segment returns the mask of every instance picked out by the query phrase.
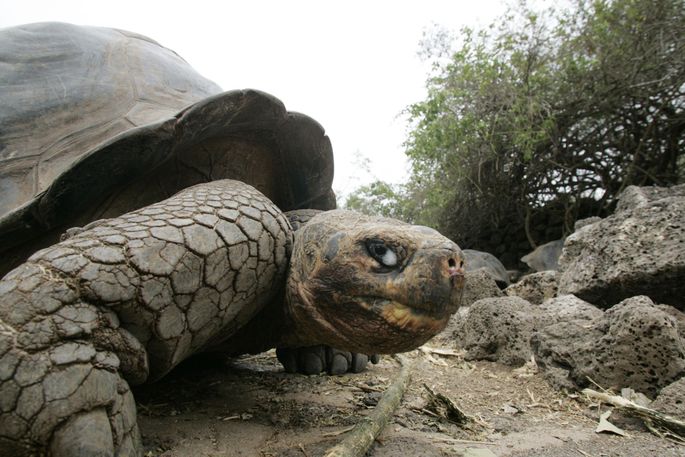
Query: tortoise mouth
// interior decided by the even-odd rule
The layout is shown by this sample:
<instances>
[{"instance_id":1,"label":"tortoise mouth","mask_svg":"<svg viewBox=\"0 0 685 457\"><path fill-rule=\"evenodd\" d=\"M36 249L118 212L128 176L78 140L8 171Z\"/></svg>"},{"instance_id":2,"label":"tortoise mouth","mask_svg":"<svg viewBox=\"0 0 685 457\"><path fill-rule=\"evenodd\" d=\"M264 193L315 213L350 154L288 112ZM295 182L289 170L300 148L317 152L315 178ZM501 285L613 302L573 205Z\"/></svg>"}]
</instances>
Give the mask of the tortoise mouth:
<instances>
[{"instance_id":1,"label":"tortoise mouth","mask_svg":"<svg viewBox=\"0 0 685 457\"><path fill-rule=\"evenodd\" d=\"M451 314L447 310L445 306L412 306L390 299L383 297L366 296L359 298L358 302L364 309L375 314L394 327L406 330L418 332L422 333L426 331L436 332L440 331Z\"/></svg>"}]
</instances>

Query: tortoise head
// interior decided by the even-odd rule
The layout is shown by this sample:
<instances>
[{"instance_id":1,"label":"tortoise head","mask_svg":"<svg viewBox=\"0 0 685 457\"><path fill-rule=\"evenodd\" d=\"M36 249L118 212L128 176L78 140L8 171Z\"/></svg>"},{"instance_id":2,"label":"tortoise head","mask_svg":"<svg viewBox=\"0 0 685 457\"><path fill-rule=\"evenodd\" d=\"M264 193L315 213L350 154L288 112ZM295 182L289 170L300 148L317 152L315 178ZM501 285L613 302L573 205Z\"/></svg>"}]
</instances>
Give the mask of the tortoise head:
<instances>
[{"instance_id":1,"label":"tortoise head","mask_svg":"<svg viewBox=\"0 0 685 457\"><path fill-rule=\"evenodd\" d=\"M403 352L417 347L442 330L459 305L463 288L463 256L457 245L434 230L426 227L409 225L392 219L370 217L347 211L329 211L317 215L296 233L287 288L287 312L295 327L295 344L325 344L341 349L369 354Z\"/></svg>"}]
</instances>

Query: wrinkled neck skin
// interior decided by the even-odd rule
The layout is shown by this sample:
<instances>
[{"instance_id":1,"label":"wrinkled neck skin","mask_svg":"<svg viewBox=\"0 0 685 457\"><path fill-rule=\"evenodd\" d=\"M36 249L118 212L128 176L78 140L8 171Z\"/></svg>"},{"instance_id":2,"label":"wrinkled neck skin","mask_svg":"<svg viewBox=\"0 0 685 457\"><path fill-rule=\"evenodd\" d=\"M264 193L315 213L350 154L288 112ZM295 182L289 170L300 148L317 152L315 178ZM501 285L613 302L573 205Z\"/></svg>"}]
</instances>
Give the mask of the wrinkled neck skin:
<instances>
[{"instance_id":1,"label":"wrinkled neck skin","mask_svg":"<svg viewBox=\"0 0 685 457\"><path fill-rule=\"evenodd\" d=\"M304 347L325 344L343 350L353 351L356 347L349 339L343 337L344 333L329 323L316 305L315 299L305 285L294 279L289 278L286 288L285 305L282 309L281 324L278 340L278 347Z\"/></svg>"},{"instance_id":2,"label":"wrinkled neck skin","mask_svg":"<svg viewBox=\"0 0 685 457\"><path fill-rule=\"evenodd\" d=\"M343 350L364 353L396 353L414 349L442 330L459 305L463 288L463 256L458 246L431 228L410 225L391 219L369 217L347 211L330 211L318 215L296 232L280 322L279 346L296 347L324 344Z\"/></svg>"}]
</instances>

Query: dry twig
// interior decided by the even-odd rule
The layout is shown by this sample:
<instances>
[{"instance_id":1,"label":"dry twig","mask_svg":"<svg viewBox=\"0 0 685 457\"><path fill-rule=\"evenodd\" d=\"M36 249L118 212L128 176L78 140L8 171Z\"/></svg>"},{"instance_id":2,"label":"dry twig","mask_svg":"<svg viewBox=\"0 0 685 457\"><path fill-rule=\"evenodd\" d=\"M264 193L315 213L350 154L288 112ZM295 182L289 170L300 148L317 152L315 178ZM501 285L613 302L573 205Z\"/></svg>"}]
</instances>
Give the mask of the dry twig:
<instances>
[{"instance_id":1,"label":"dry twig","mask_svg":"<svg viewBox=\"0 0 685 457\"><path fill-rule=\"evenodd\" d=\"M620 396L595 391L591 389L585 389L581 392L590 398L612 405L617 408L622 412L630 415L640 417L651 432L660 437L667 437L675 440L681 443L685 443L685 422L652 409L637 404Z\"/></svg>"},{"instance_id":2,"label":"dry twig","mask_svg":"<svg viewBox=\"0 0 685 457\"><path fill-rule=\"evenodd\" d=\"M435 354L443 356L462 357L464 356L464 351L457 350L445 348L436 348L427 346L423 346L419 348L423 353L430 354Z\"/></svg>"},{"instance_id":3,"label":"dry twig","mask_svg":"<svg viewBox=\"0 0 685 457\"><path fill-rule=\"evenodd\" d=\"M409 383L413 364L404 357L397 356L401 364L401 369L398 377L385 392L375 408L368 416L361 419L345 439L325 452L325 457L359 457L365 455L368 450L392 416L399 405Z\"/></svg>"},{"instance_id":4,"label":"dry twig","mask_svg":"<svg viewBox=\"0 0 685 457\"><path fill-rule=\"evenodd\" d=\"M435 392L424 383L424 387L429 395L429 401L426 408L435 412L440 417L461 427L468 427L469 423L475 422L475 419L465 413L448 397L438 392Z\"/></svg>"}]
</instances>

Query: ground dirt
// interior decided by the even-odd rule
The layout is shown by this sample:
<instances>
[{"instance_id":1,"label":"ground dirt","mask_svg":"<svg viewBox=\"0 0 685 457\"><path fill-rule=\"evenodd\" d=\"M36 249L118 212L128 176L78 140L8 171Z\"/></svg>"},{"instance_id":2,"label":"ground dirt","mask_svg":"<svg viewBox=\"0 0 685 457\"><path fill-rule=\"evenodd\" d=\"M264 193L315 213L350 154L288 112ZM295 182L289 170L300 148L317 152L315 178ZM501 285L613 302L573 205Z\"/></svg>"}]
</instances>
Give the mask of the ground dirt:
<instances>
[{"instance_id":1,"label":"ground dirt","mask_svg":"<svg viewBox=\"0 0 685 457\"><path fill-rule=\"evenodd\" d=\"M399 373L399 361L387 355L362 374L339 376L309 376L285 374L272 351L264 354L225 361L191 360L159 382L136 389L139 421L148 457L208 456L288 456L307 457L322 456L328 448L337 444L360 418L368 413ZM537 456L541 457L660 456L685 456L685 446L651 435L639 421L614 414L609 419L628 433L626 437L595 432L600 412L597 405L582 397L554 391L532 367L516 369L489 362L465 362L456 351L447 350L448 355L426 350L406 354L413 363L412 379L401 405L368 454L374 457L407 456ZM456 425L439 416L428 402L429 396L424 384L447 397L474 420L463 426ZM609 408L602 404L601 413Z\"/></svg>"}]
</instances>

